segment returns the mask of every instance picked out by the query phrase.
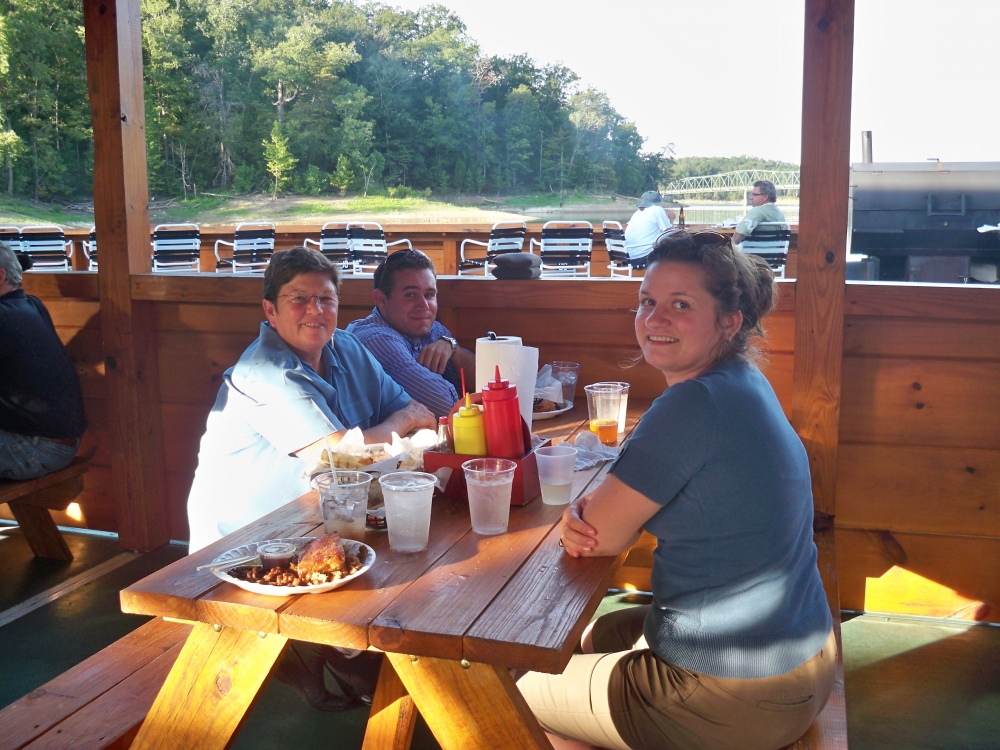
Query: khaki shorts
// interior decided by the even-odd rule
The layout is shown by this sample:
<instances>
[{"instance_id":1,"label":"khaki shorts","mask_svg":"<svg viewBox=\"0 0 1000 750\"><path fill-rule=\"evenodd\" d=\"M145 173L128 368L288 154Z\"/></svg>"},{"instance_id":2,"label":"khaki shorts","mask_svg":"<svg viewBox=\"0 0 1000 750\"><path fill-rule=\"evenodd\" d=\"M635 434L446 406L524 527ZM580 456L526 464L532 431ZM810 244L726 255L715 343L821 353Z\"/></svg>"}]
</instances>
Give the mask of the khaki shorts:
<instances>
[{"instance_id":1,"label":"khaki shorts","mask_svg":"<svg viewBox=\"0 0 1000 750\"><path fill-rule=\"evenodd\" d=\"M616 611L597 620L592 635L596 654L574 655L561 676L530 672L519 679L518 686L546 732L613 750L730 750L777 750L802 736L828 701L836 675L837 647L833 630L823 648L808 661L784 675L759 679L732 679L704 675L664 662L647 648L641 632L648 606Z\"/></svg>"}]
</instances>

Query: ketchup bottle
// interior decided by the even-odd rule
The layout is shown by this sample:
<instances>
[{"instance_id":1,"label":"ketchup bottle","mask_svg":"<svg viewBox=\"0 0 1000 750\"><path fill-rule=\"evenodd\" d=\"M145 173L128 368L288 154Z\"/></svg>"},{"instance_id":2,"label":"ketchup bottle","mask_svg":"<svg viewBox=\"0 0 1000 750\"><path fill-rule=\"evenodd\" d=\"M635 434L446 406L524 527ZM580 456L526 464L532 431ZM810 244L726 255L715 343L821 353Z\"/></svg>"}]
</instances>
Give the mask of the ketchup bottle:
<instances>
[{"instance_id":1,"label":"ketchup bottle","mask_svg":"<svg viewBox=\"0 0 1000 750\"><path fill-rule=\"evenodd\" d=\"M497 366L494 380L488 382L482 392L487 446L489 457L514 459L522 457L525 452L524 439L522 433L522 424L516 387L511 385L508 380L501 378L499 366Z\"/></svg>"}]
</instances>

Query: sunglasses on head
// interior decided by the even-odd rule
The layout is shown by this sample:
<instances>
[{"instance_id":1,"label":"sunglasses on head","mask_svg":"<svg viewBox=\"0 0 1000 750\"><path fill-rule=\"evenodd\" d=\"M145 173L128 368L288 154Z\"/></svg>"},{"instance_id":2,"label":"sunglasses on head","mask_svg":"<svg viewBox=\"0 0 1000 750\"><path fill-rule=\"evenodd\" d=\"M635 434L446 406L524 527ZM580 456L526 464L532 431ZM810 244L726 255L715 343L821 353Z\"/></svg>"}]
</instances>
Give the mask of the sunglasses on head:
<instances>
[{"instance_id":1,"label":"sunglasses on head","mask_svg":"<svg viewBox=\"0 0 1000 750\"><path fill-rule=\"evenodd\" d=\"M672 228L665 231L659 236L654 244L654 249L659 249L665 240L685 234L691 237L696 247L707 247L725 245L731 245L730 238L720 233L708 230L695 233L690 233L683 229L676 228Z\"/></svg>"}]
</instances>

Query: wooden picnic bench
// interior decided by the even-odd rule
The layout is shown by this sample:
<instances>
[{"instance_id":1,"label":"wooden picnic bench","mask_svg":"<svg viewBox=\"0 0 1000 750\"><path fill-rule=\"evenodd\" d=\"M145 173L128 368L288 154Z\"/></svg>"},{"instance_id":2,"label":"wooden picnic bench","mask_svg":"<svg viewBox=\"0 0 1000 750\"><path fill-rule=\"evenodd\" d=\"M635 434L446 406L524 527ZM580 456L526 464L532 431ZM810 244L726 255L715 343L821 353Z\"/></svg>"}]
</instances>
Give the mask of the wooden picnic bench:
<instances>
[{"instance_id":1,"label":"wooden picnic bench","mask_svg":"<svg viewBox=\"0 0 1000 750\"><path fill-rule=\"evenodd\" d=\"M35 479L18 481L0 480L0 504L7 503L36 557L50 558L67 561L73 559L73 555L51 516L49 510L65 510L83 489L82 475L87 471L87 458L77 456L66 468Z\"/></svg>"},{"instance_id":2,"label":"wooden picnic bench","mask_svg":"<svg viewBox=\"0 0 1000 750\"><path fill-rule=\"evenodd\" d=\"M191 625L169 622L156 618L0 711L0 746L6 750L39 750L112 748L123 750L129 747L191 630Z\"/></svg>"}]
</instances>

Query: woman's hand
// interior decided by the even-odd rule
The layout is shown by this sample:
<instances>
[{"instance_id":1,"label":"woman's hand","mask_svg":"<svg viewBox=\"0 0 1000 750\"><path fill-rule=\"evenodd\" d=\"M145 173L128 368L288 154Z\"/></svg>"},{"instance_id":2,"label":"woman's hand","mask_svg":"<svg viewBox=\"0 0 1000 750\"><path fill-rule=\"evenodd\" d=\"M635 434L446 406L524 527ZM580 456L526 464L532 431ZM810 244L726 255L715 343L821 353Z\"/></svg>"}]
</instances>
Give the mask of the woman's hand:
<instances>
[{"instance_id":1,"label":"woman's hand","mask_svg":"<svg viewBox=\"0 0 1000 750\"><path fill-rule=\"evenodd\" d=\"M567 553L576 558L590 554L596 544L595 537L598 531L583 520L583 512L589 500L589 495L569 505L564 512L561 521L562 543Z\"/></svg>"}]
</instances>

